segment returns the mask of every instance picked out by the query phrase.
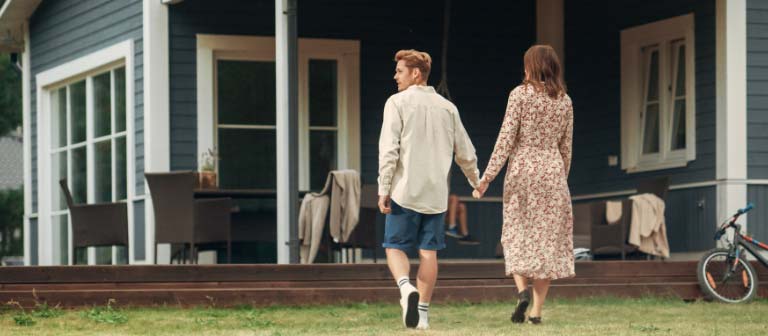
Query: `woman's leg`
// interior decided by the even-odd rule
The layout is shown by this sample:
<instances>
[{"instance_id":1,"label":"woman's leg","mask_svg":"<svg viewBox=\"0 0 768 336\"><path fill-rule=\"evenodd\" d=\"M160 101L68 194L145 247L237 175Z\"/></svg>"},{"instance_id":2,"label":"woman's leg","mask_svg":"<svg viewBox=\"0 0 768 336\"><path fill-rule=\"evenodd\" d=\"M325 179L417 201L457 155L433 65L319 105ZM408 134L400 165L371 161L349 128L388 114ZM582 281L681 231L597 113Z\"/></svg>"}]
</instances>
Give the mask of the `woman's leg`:
<instances>
[{"instance_id":1,"label":"woman's leg","mask_svg":"<svg viewBox=\"0 0 768 336\"><path fill-rule=\"evenodd\" d=\"M518 300L515 308L512 314L511 319L512 323L523 323L525 320L525 313L530 303L530 291L527 289L528 281L526 277L520 275L514 274L514 278L518 292Z\"/></svg>"},{"instance_id":2,"label":"woman's leg","mask_svg":"<svg viewBox=\"0 0 768 336\"><path fill-rule=\"evenodd\" d=\"M520 275L515 274L513 275L518 292L518 293L522 292L528 288L528 280L527 278Z\"/></svg>"},{"instance_id":3,"label":"woman's leg","mask_svg":"<svg viewBox=\"0 0 768 336\"><path fill-rule=\"evenodd\" d=\"M550 279L533 279L533 306L529 315L529 316L534 317L541 317L542 307L545 301L550 284Z\"/></svg>"}]
</instances>

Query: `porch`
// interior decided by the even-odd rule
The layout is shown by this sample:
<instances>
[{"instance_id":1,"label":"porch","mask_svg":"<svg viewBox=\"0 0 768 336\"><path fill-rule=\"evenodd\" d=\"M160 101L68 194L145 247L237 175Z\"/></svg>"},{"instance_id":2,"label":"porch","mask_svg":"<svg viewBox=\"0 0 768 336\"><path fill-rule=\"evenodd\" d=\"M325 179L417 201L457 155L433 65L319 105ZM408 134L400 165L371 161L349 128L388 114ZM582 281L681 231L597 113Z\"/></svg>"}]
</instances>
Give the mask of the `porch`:
<instances>
[{"instance_id":1,"label":"porch","mask_svg":"<svg viewBox=\"0 0 768 336\"><path fill-rule=\"evenodd\" d=\"M270 305L304 305L373 302L395 302L399 297L386 265L367 264L363 265L185 265L6 267L0 268L0 302L17 301L28 307L34 307L36 302L46 302L50 306L75 307L103 305L113 298L118 306L204 306L229 307L241 305L263 306ZM576 278L553 281L548 297L570 298L604 296L630 297L667 296L690 300L701 298L695 271L696 261L647 262L643 261L608 261L599 263L589 262L576 262ZM514 280L504 276L503 263L499 261L474 261L467 263L442 263L433 302L477 302L512 301L516 299ZM758 297L768 297L768 271L757 266L760 281ZM411 276L415 278L415 266Z\"/></svg>"}]
</instances>

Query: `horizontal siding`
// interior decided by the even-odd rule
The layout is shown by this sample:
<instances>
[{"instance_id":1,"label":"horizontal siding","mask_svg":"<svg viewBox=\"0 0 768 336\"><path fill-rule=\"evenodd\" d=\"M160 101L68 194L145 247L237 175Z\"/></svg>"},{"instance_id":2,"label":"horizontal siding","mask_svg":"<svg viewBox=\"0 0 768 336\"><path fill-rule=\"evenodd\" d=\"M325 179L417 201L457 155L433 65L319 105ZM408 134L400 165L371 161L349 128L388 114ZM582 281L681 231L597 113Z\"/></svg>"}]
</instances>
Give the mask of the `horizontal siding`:
<instances>
[{"instance_id":1,"label":"horizontal siding","mask_svg":"<svg viewBox=\"0 0 768 336\"><path fill-rule=\"evenodd\" d=\"M716 119L715 112L715 0L697 1L645 1L637 0L625 1L589 0L574 2L565 2L566 79L574 105L574 156L569 183L574 195L606 192L634 188L640 180L658 176L670 176L673 184L714 180L715 176ZM681 15L695 13L696 112L696 160L689 163L687 167L627 175L619 166L609 167L607 158L611 155L621 156L620 91L621 84L620 63L620 31L627 28Z\"/></svg>"},{"instance_id":2,"label":"horizontal siding","mask_svg":"<svg viewBox=\"0 0 768 336\"><path fill-rule=\"evenodd\" d=\"M671 252L681 252L704 251L715 247L715 242L712 238L718 223L716 212L717 206L716 187L711 187L670 191L666 204L665 216L667 231L667 236Z\"/></svg>"},{"instance_id":3,"label":"horizontal siding","mask_svg":"<svg viewBox=\"0 0 768 336\"><path fill-rule=\"evenodd\" d=\"M32 161L32 191L33 213L38 212L38 188L37 97L35 76L41 72L128 39L135 40L135 79L134 88L137 96L143 92L143 77L141 40L142 36L142 0L107 0L91 1L57 0L42 2L30 20L30 45L32 80L31 87L31 113ZM134 122L138 125L143 125L143 107L135 98ZM136 139L137 149L137 158L143 158L143 134L137 133ZM137 178L137 185L143 190L143 178ZM137 172L143 173L143 166L137 165Z\"/></svg>"},{"instance_id":4,"label":"horizontal siding","mask_svg":"<svg viewBox=\"0 0 768 336\"><path fill-rule=\"evenodd\" d=\"M756 0L747 0L747 110L748 128L747 132L748 170L748 178L753 179L768 179L768 128L768 5L766 1Z\"/></svg>"}]
</instances>

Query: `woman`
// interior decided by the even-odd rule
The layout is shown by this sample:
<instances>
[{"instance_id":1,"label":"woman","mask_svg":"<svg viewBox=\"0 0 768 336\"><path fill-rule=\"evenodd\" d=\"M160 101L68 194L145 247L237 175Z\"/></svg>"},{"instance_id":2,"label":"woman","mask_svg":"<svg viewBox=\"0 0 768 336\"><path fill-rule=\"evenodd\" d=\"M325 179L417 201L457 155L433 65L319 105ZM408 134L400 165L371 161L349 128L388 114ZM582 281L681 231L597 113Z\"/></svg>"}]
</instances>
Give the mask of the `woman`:
<instances>
[{"instance_id":1,"label":"woman","mask_svg":"<svg viewBox=\"0 0 768 336\"><path fill-rule=\"evenodd\" d=\"M493 152L480 184L473 194L477 199L482 196L509 158L507 173L504 180L502 245L504 253L506 275L514 277L519 297L518 303L511 317L513 323L523 323L531 296L527 279L533 279L533 305L528 318L530 323L541 324L541 311L551 280L574 276L574 265L572 231L573 223L571 201L567 180L571 159L573 116L572 102L567 94L558 57L549 45L533 45L524 55L525 80L510 93L503 123Z\"/></svg>"}]
</instances>

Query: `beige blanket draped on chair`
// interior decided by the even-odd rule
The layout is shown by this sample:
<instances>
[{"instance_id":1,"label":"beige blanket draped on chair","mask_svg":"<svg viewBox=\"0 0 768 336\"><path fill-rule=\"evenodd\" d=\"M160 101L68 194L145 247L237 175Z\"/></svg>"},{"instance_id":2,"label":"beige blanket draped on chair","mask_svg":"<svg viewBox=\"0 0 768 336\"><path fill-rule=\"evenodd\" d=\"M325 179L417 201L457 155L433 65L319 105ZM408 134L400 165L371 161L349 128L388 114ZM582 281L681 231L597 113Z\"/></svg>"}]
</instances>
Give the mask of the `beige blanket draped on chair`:
<instances>
[{"instance_id":1,"label":"beige blanket draped on chair","mask_svg":"<svg viewBox=\"0 0 768 336\"><path fill-rule=\"evenodd\" d=\"M321 240L327 214L330 206L330 235L336 243L345 243L358 223L360 204L360 177L358 172L353 170L337 170L330 172L323 190L319 193L307 193L302 202L299 213L299 237L301 241L300 260L302 264L313 263L318 251Z\"/></svg>"}]
</instances>

